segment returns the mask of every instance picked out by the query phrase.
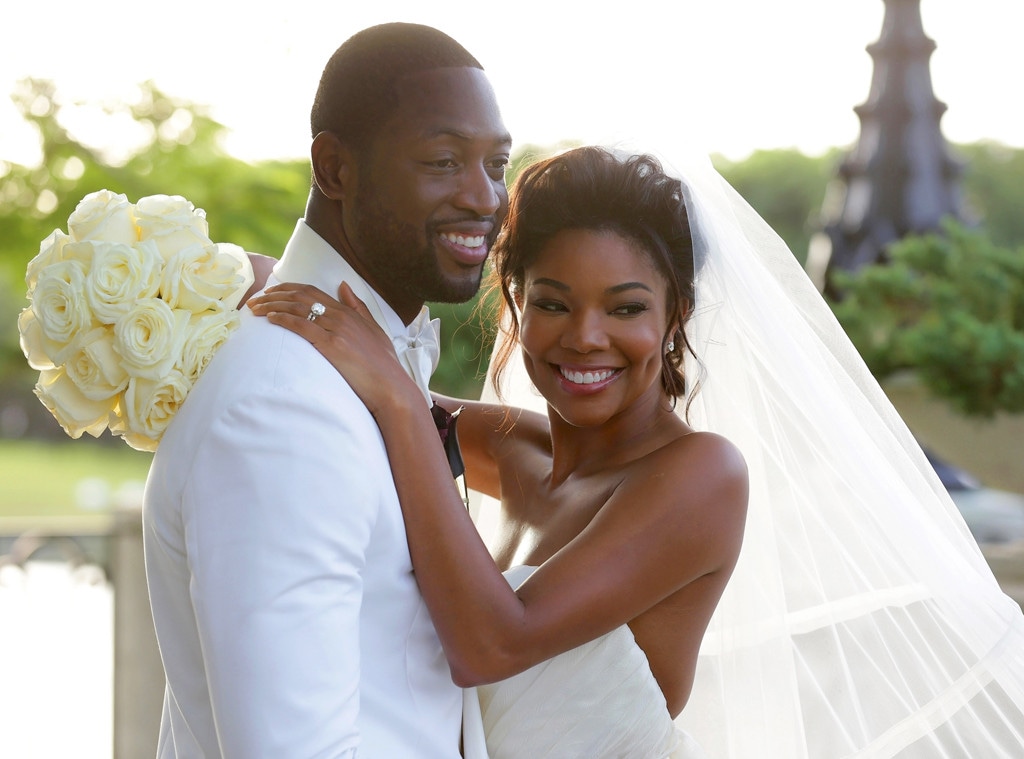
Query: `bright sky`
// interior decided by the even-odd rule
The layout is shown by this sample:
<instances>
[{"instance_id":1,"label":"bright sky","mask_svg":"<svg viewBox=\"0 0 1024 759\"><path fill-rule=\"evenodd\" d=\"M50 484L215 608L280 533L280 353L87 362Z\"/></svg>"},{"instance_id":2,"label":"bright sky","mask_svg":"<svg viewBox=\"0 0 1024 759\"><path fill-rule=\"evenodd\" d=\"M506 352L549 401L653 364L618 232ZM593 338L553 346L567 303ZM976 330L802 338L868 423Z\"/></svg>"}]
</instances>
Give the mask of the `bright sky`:
<instances>
[{"instance_id":1,"label":"bright sky","mask_svg":"<svg viewBox=\"0 0 1024 759\"><path fill-rule=\"evenodd\" d=\"M29 75L53 79L66 100L130 99L134 84L151 78L169 94L211 106L213 116L233 129L228 150L245 159L307 156L309 105L324 62L343 39L363 27L384 21L405 20L431 24L451 34L476 55L488 72L516 142L549 145L563 138L590 141L632 139L668 155L683 144L741 159L754 149L795 146L811 154L855 141L859 123L852 109L868 97L873 64L864 47L879 38L884 10L883 0L628 0L613 11L599 9L612 3L535 0L495 3L454 0L286 0L276 3L205 0L197 4L128 1L34 0L9 4L4 11L4 38L0 47L0 89L9 94L16 79ZM1024 68L1018 37L1024 25L1022 0L920 0L925 31L939 46L930 61L935 93L949 108L941 123L947 138L957 143L991 138L1018 147L1024 145L1024 112L1018 91ZM7 97L0 99L0 160L35 163L37 156L32 130L20 123ZM107 124L99 136L77 129L90 142L126 140Z\"/></svg>"}]
</instances>

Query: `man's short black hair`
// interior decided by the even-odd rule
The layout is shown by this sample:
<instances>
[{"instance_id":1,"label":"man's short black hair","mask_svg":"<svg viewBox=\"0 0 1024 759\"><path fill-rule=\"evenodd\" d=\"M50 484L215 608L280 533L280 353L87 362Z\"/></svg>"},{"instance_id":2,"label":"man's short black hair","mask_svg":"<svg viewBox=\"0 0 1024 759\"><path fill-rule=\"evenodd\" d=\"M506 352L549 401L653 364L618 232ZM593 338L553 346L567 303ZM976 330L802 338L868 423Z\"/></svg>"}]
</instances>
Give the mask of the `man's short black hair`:
<instances>
[{"instance_id":1,"label":"man's short black hair","mask_svg":"<svg viewBox=\"0 0 1024 759\"><path fill-rule=\"evenodd\" d=\"M439 30L424 25L396 22L369 27L352 36L337 49L325 66L311 112L311 130L313 138L322 131L332 132L343 142L358 150L363 150L369 145L375 130L391 116L398 106L397 83L406 75L446 67L470 67L483 70L481 64L459 43Z\"/></svg>"}]
</instances>

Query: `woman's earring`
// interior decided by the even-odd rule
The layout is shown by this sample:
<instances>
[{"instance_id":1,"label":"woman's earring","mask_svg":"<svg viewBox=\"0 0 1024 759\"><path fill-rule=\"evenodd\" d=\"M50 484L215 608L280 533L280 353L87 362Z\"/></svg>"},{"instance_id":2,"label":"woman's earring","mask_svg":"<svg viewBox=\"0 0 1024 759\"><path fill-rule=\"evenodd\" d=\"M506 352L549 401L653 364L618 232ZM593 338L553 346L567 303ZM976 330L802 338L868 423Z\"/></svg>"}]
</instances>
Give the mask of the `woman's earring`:
<instances>
[{"instance_id":1,"label":"woman's earring","mask_svg":"<svg viewBox=\"0 0 1024 759\"><path fill-rule=\"evenodd\" d=\"M671 340L667 343L666 348L666 353L671 353L675 350L675 346L674 341Z\"/></svg>"}]
</instances>

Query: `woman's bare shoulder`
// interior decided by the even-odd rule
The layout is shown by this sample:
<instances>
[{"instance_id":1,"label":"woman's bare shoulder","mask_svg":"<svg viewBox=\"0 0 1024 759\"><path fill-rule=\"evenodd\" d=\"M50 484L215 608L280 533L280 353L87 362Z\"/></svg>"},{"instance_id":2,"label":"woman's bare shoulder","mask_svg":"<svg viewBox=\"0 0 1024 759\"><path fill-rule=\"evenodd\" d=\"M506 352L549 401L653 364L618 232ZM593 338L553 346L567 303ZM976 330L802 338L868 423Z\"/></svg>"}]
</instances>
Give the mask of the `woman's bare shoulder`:
<instances>
[{"instance_id":1,"label":"woman's bare shoulder","mask_svg":"<svg viewBox=\"0 0 1024 759\"><path fill-rule=\"evenodd\" d=\"M747 472L745 460L739 448L727 438L717 433L685 429L680 433L636 460L634 468L646 475L652 474L652 470L677 478L684 478L695 469L702 470L705 475L728 478L746 478Z\"/></svg>"},{"instance_id":2,"label":"woman's bare shoulder","mask_svg":"<svg viewBox=\"0 0 1024 759\"><path fill-rule=\"evenodd\" d=\"M722 435L703 431L692 431L671 440L638 461L622 485L635 495L660 508L684 511L691 517L705 510L716 514L716 521L735 519L742 522L745 517L749 485L746 462L738 447Z\"/></svg>"},{"instance_id":3,"label":"woman's bare shoulder","mask_svg":"<svg viewBox=\"0 0 1024 759\"><path fill-rule=\"evenodd\" d=\"M717 433L704 431L693 431L675 440L668 446L668 454L678 458L679 462L709 468L711 473L728 478L741 478L745 480L747 476L746 462L739 448L727 438Z\"/></svg>"}]
</instances>

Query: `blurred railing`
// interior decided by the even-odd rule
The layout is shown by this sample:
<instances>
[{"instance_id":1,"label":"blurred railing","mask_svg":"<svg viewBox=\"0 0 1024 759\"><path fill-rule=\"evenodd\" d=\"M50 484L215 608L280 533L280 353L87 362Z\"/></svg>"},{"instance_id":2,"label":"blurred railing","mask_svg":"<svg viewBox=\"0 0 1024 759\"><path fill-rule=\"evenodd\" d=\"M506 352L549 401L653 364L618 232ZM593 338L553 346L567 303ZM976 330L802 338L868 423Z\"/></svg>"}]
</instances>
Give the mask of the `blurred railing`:
<instances>
[{"instance_id":1,"label":"blurred railing","mask_svg":"<svg viewBox=\"0 0 1024 759\"><path fill-rule=\"evenodd\" d=\"M140 509L127 507L118 509L112 514L69 517L20 519L0 518L0 566L24 566L31 561L59 561L73 569L91 565L111 584L113 599L113 745L115 759L135 759L155 756L164 688L164 677L154 634L145 577Z\"/></svg>"}]
</instances>

